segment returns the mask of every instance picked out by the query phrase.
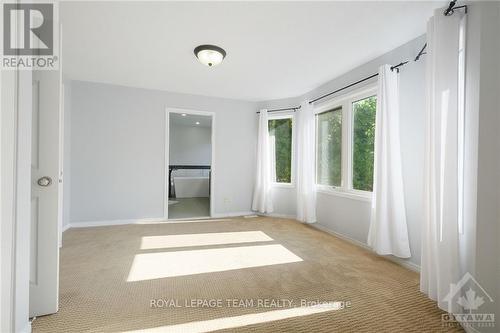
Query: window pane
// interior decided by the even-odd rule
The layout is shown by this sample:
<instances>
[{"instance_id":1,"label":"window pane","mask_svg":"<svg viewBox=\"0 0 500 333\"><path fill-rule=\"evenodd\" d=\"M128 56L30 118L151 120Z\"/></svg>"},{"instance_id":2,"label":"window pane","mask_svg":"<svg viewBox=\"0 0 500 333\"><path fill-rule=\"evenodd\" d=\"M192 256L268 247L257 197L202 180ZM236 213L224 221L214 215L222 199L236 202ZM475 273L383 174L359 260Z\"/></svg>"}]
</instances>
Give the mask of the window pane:
<instances>
[{"instance_id":1,"label":"window pane","mask_svg":"<svg viewBox=\"0 0 500 333\"><path fill-rule=\"evenodd\" d=\"M269 128L271 151L274 156L275 181L279 183L291 183L291 171L292 149L292 118L287 118L283 119L272 119L268 121Z\"/></svg>"},{"instance_id":2,"label":"window pane","mask_svg":"<svg viewBox=\"0 0 500 333\"><path fill-rule=\"evenodd\" d=\"M316 115L317 131L317 184L333 186L341 186L342 176L341 168L342 160L342 108L340 107L335 109L325 112Z\"/></svg>"},{"instance_id":3,"label":"window pane","mask_svg":"<svg viewBox=\"0 0 500 333\"><path fill-rule=\"evenodd\" d=\"M353 161L353 189L368 191L373 191L373 176L374 154L375 125L376 107L376 97L374 96L353 103L353 153L352 157Z\"/></svg>"}]
</instances>

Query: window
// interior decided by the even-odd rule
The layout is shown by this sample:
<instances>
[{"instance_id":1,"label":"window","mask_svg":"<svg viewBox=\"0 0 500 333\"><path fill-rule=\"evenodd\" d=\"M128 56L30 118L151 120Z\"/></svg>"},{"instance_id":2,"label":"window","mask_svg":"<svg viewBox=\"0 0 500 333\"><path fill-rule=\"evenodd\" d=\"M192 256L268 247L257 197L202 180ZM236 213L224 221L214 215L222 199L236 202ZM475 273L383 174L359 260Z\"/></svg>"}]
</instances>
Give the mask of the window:
<instances>
[{"instance_id":1,"label":"window","mask_svg":"<svg viewBox=\"0 0 500 333\"><path fill-rule=\"evenodd\" d=\"M353 117L353 138L352 161L352 188L356 190L373 191L373 177L374 155L375 124L376 104L376 97L372 96L352 103Z\"/></svg>"},{"instance_id":2,"label":"window","mask_svg":"<svg viewBox=\"0 0 500 333\"><path fill-rule=\"evenodd\" d=\"M373 188L374 149L376 105L375 87L363 91L338 98L317 108L316 113L316 181L318 190L331 192L337 194L368 198Z\"/></svg>"},{"instance_id":3,"label":"window","mask_svg":"<svg viewBox=\"0 0 500 333\"><path fill-rule=\"evenodd\" d=\"M317 180L317 184L333 186L341 186L342 178L341 176L342 164L342 110L341 106L316 115L317 139L317 170L316 174Z\"/></svg>"},{"instance_id":4,"label":"window","mask_svg":"<svg viewBox=\"0 0 500 333\"><path fill-rule=\"evenodd\" d=\"M269 119L268 123L270 139L270 148L273 176L275 183L288 184L292 184L292 176L293 132L293 116L289 115L284 116L279 116Z\"/></svg>"}]
</instances>

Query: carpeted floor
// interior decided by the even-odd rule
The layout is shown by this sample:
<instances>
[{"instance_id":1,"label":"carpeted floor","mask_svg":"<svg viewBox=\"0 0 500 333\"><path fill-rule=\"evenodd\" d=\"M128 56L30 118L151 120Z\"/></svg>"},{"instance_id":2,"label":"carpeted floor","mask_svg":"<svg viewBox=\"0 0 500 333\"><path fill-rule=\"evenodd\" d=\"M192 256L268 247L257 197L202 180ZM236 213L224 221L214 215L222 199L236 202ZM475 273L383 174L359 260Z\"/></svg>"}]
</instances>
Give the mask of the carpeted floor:
<instances>
[{"instance_id":1,"label":"carpeted floor","mask_svg":"<svg viewBox=\"0 0 500 333\"><path fill-rule=\"evenodd\" d=\"M147 224L71 229L64 233L60 272L60 308L57 314L37 318L33 323L33 332L121 332L125 331L164 332L206 332L220 330L230 332L453 332L460 329L442 327L440 310L418 290L418 275L394 263L328 234L291 220L259 217L214 220L201 222Z\"/></svg>"}]
</instances>

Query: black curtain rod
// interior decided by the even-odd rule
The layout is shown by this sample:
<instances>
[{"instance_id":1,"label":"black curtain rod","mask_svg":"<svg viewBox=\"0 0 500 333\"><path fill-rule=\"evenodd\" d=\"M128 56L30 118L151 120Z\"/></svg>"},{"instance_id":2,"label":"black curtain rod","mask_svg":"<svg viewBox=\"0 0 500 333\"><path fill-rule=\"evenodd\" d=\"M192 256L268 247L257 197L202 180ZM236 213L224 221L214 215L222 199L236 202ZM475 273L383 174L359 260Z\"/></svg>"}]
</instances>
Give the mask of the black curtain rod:
<instances>
[{"instance_id":1,"label":"black curtain rod","mask_svg":"<svg viewBox=\"0 0 500 333\"><path fill-rule=\"evenodd\" d=\"M309 101L309 104L312 104L319 100L323 99L338 92L342 91L353 86L368 80L377 76L378 76L378 73L377 73L363 79L357 81L341 88L334 91L321 96Z\"/></svg>"},{"instance_id":2,"label":"black curtain rod","mask_svg":"<svg viewBox=\"0 0 500 333\"><path fill-rule=\"evenodd\" d=\"M282 108L278 109L274 109L268 110L268 113L271 112L289 111L293 111L294 112L302 107L300 105L296 107ZM259 111L255 112L258 114L261 112Z\"/></svg>"},{"instance_id":3,"label":"black curtain rod","mask_svg":"<svg viewBox=\"0 0 500 333\"><path fill-rule=\"evenodd\" d=\"M314 99L308 102L312 104L320 100L339 92L361 83L378 76L378 73L376 73L367 77L345 86L332 92L325 94ZM457 1L458 0L454 0L450 2L448 8L442 13L446 16L453 15L455 10L460 9L464 9L467 14L467 6L465 5L459 6L455 6ZM414 60L414 61L418 61L421 57L421 56L426 54L425 50L427 46L426 42ZM405 61L391 67L391 71L392 70L396 69L399 74L399 68L404 65L410 61ZM292 108L278 109L272 110L268 110L268 112L272 112L290 110L296 111L295 110L301 108L300 107Z\"/></svg>"},{"instance_id":4,"label":"black curtain rod","mask_svg":"<svg viewBox=\"0 0 500 333\"><path fill-rule=\"evenodd\" d=\"M418 54L415 58L414 61L418 61L421 57L423 55L428 54L425 52L426 46L427 48L427 44L426 42Z\"/></svg>"},{"instance_id":5,"label":"black curtain rod","mask_svg":"<svg viewBox=\"0 0 500 333\"><path fill-rule=\"evenodd\" d=\"M317 101L325 98L339 92L351 87L368 80L378 76L380 74L376 73L374 74L362 79L343 87L334 91L321 96L309 101L309 105ZM391 67L391 71L392 70L396 69L399 74L399 68L404 65L408 63L408 61L405 61Z\"/></svg>"},{"instance_id":6,"label":"black curtain rod","mask_svg":"<svg viewBox=\"0 0 500 333\"><path fill-rule=\"evenodd\" d=\"M445 16L449 16L453 15L455 10L460 9L464 9L464 10L467 15L467 5L457 6L455 7L457 0L451 0L448 7L443 13Z\"/></svg>"},{"instance_id":7,"label":"black curtain rod","mask_svg":"<svg viewBox=\"0 0 500 333\"><path fill-rule=\"evenodd\" d=\"M368 80L379 75L377 73L357 81L353 83L331 92L309 101L309 104L311 104L341 91ZM456 5L457 0L452 0L449 4L448 8L444 11L443 15L448 16L453 15L455 10L460 9L464 9L467 15L467 5L457 6ZM421 57L421 56L426 54L425 49L426 51L427 43L425 43L421 50L415 58L414 61L418 61ZM396 69L399 74L399 67L400 67L408 63L408 60L397 65L391 67L391 71L392 70Z\"/></svg>"}]
</instances>

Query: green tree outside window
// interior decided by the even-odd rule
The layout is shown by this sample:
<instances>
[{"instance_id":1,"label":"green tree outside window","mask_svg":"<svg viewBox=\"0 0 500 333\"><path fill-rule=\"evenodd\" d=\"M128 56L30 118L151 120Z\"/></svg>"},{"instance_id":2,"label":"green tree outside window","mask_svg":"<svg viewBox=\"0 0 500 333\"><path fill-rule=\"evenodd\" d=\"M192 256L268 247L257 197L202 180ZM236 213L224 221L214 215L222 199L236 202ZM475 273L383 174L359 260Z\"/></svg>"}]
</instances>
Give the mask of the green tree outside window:
<instances>
[{"instance_id":1,"label":"green tree outside window","mask_svg":"<svg viewBox=\"0 0 500 333\"><path fill-rule=\"evenodd\" d=\"M373 178L374 156L375 125L376 109L376 95L353 103L353 151L352 155L353 171L353 176L352 183L353 189L367 191L373 191Z\"/></svg>"},{"instance_id":2,"label":"green tree outside window","mask_svg":"<svg viewBox=\"0 0 500 333\"><path fill-rule=\"evenodd\" d=\"M283 118L281 119L272 119L268 121L269 135L274 138L275 146L275 167L276 177L275 181L278 183L291 183L292 153L292 118Z\"/></svg>"},{"instance_id":3,"label":"green tree outside window","mask_svg":"<svg viewBox=\"0 0 500 333\"><path fill-rule=\"evenodd\" d=\"M317 170L316 175L318 184L338 187L342 185L342 108L338 106L338 108L317 114L316 117L317 143Z\"/></svg>"}]
</instances>

